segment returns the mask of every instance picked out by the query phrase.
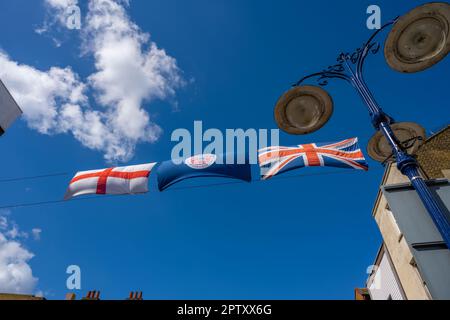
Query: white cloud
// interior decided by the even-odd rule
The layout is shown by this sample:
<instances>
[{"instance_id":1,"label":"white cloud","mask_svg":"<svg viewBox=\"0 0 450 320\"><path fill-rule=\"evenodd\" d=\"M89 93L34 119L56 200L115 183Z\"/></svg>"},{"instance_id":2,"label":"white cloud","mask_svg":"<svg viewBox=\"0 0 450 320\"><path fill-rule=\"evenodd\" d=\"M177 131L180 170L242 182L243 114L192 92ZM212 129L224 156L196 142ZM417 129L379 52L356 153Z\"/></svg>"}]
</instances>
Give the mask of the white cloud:
<instances>
[{"instance_id":1,"label":"white cloud","mask_svg":"<svg viewBox=\"0 0 450 320\"><path fill-rule=\"evenodd\" d=\"M137 143L156 142L163 130L152 120L150 115L143 105L157 99L169 99L174 96L176 90L184 84L175 60L151 41L149 34L144 33L130 19L124 7L129 1L111 0L89 0L88 11L81 37L84 52L94 57L96 70L84 83L70 67L65 68L53 67L45 71L16 62L5 53L0 53L0 76L3 80L24 111L24 117L30 127L44 134L70 133L86 147L103 152L107 161L128 161L134 154ZM62 12L66 6L76 4L77 0L44 0L57 14ZM94 109L89 103L88 95L92 95L101 109Z\"/></svg>"},{"instance_id":2,"label":"white cloud","mask_svg":"<svg viewBox=\"0 0 450 320\"><path fill-rule=\"evenodd\" d=\"M8 225L8 221L6 217L2 216L0 216L0 230L4 230L7 229Z\"/></svg>"},{"instance_id":3,"label":"white cloud","mask_svg":"<svg viewBox=\"0 0 450 320\"><path fill-rule=\"evenodd\" d=\"M10 214L10 212L9 211L1 212L0 210L0 229L4 234L6 236L11 239L17 239L21 238L24 239L28 238L28 233L21 231L16 223L13 221L10 222L6 216Z\"/></svg>"},{"instance_id":4,"label":"white cloud","mask_svg":"<svg viewBox=\"0 0 450 320\"><path fill-rule=\"evenodd\" d=\"M32 231L33 238L36 240L40 240L41 238L42 229L38 228L33 228Z\"/></svg>"},{"instance_id":5,"label":"white cloud","mask_svg":"<svg viewBox=\"0 0 450 320\"><path fill-rule=\"evenodd\" d=\"M88 101L84 93L85 89L85 85L80 82L76 74L69 68L62 69L54 67L47 71L41 71L27 65L20 64L10 59L6 53L0 52L0 76L3 80L10 91L24 111L24 115L30 127L37 130L42 133L60 132L58 125L61 105L69 103L76 104L84 104Z\"/></svg>"},{"instance_id":6,"label":"white cloud","mask_svg":"<svg viewBox=\"0 0 450 320\"><path fill-rule=\"evenodd\" d=\"M64 24L66 19L66 10L70 7L76 5L78 5L78 0L44 0L47 5L54 10L53 15L56 19L56 21L58 21L62 24Z\"/></svg>"},{"instance_id":7,"label":"white cloud","mask_svg":"<svg viewBox=\"0 0 450 320\"><path fill-rule=\"evenodd\" d=\"M89 11L83 33L85 48L88 52L92 53L95 59L95 65L98 71L89 77L89 84L96 90L98 102L102 105L113 109L113 116L110 121L116 132L132 141L152 142L157 139L161 131L159 127L151 121L149 114L142 107L143 102L157 98L164 99L174 94L177 87L182 83L175 59L167 55L165 51L158 48L155 43L149 41L149 35L141 32L137 26L128 17L123 6L112 0L89 0Z\"/></svg>"},{"instance_id":8,"label":"white cloud","mask_svg":"<svg viewBox=\"0 0 450 320\"><path fill-rule=\"evenodd\" d=\"M13 232L18 232L17 226L13 225L12 229L5 232L3 231L9 228L8 220L3 215L3 222L5 223L0 231L0 292L5 293L32 294L39 280L33 276L31 267L27 262L35 256L22 246L15 238L15 237L19 237L17 233L14 238L10 236L12 230L17 230Z\"/></svg>"},{"instance_id":9,"label":"white cloud","mask_svg":"<svg viewBox=\"0 0 450 320\"><path fill-rule=\"evenodd\" d=\"M24 239L28 238L28 233L21 231L18 226L14 222L10 230L9 230L4 234L7 236L11 239Z\"/></svg>"},{"instance_id":10,"label":"white cloud","mask_svg":"<svg viewBox=\"0 0 450 320\"><path fill-rule=\"evenodd\" d=\"M35 28L35 33L42 35L49 33L54 26L57 25L66 26L67 24L68 13L70 7L78 5L78 0L44 0L44 4L49 8L51 12L46 16L44 21L42 25ZM51 37L57 47L61 46L60 45L60 40L54 37Z\"/></svg>"},{"instance_id":11,"label":"white cloud","mask_svg":"<svg viewBox=\"0 0 450 320\"><path fill-rule=\"evenodd\" d=\"M33 276L31 267L29 266L28 262L34 255L30 252L21 246L19 242L7 239L1 232L0 235L0 292L11 293L31 294L35 288L38 279Z\"/></svg>"},{"instance_id":12,"label":"white cloud","mask_svg":"<svg viewBox=\"0 0 450 320\"><path fill-rule=\"evenodd\" d=\"M105 157L111 160L123 158L121 154L115 150L120 148L120 137L116 138L107 126L105 114L91 109L88 104L88 99L85 94L86 86L79 80L77 75L69 68L62 69L54 67L47 71L41 71L31 66L19 64L11 59L4 53L0 53L0 76L23 110L25 119L29 127L43 134L54 134L71 132L81 143L89 148L105 152Z\"/></svg>"},{"instance_id":13,"label":"white cloud","mask_svg":"<svg viewBox=\"0 0 450 320\"><path fill-rule=\"evenodd\" d=\"M65 10L68 7L72 5L76 5L78 4L78 0L45 0L45 2L49 5L54 8Z\"/></svg>"}]
</instances>

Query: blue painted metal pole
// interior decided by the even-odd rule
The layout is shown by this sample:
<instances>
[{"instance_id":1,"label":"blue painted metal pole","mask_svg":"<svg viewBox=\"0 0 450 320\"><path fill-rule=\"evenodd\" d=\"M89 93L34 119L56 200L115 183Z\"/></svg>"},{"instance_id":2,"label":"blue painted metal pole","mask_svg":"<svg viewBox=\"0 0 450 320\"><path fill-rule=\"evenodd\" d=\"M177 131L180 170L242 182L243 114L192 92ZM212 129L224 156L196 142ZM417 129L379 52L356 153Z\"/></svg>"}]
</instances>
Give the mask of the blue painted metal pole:
<instances>
[{"instance_id":1,"label":"blue painted metal pole","mask_svg":"<svg viewBox=\"0 0 450 320\"><path fill-rule=\"evenodd\" d=\"M445 213L445 209L441 207L441 206L420 174L418 169L418 165L415 159L401 150L398 145L391 129L388 123L380 123L380 130L384 135L391 145L393 152L396 156L397 162L397 166L403 175L407 176L420 198L424 206L425 207L446 244L448 249L450 249L450 223Z\"/></svg>"},{"instance_id":2,"label":"blue painted metal pole","mask_svg":"<svg viewBox=\"0 0 450 320\"><path fill-rule=\"evenodd\" d=\"M416 160L402 149L390 126L391 119L381 108L375 100L364 80L362 73L362 64L364 61L363 59L360 66L355 72L348 61L348 56L343 56L344 65L348 72L349 76L350 82L357 91L361 97L369 111L372 121L373 126L383 134L392 148L392 152L397 162L397 167L402 174L408 177L411 183L436 226L446 244L448 249L450 249L450 223L446 215L444 210L435 197L420 174L419 170L419 166ZM368 50L364 50L361 57L365 58L364 53Z\"/></svg>"},{"instance_id":3,"label":"blue painted metal pole","mask_svg":"<svg viewBox=\"0 0 450 320\"><path fill-rule=\"evenodd\" d=\"M312 78L316 78L319 85L324 86L328 84L328 79L334 78L344 80L354 87L362 99L369 112L372 124L376 130L380 131L385 136L391 147L397 163L397 167L403 175L407 176L440 233L449 250L450 248L450 221L446 214L447 210L442 207L424 180L420 175L418 162L403 150L400 143L395 136L390 125L394 120L382 110L369 89L363 77L363 68L365 60L370 53L375 54L379 51L380 45L374 41L375 37L383 30L389 26L394 25L398 18L389 22L373 33L366 43L362 47L357 49L352 53L342 53L338 56L337 63L320 72L314 73L304 77L294 84L294 86L299 86L306 80Z\"/></svg>"}]
</instances>

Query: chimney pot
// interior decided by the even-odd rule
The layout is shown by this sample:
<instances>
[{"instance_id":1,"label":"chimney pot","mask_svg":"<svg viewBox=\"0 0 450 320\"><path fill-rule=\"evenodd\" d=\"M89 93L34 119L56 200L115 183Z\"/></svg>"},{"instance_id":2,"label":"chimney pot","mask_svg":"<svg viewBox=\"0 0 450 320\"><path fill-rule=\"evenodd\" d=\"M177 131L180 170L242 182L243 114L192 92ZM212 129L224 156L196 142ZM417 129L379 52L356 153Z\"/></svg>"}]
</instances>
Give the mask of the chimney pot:
<instances>
[{"instance_id":1,"label":"chimney pot","mask_svg":"<svg viewBox=\"0 0 450 320\"><path fill-rule=\"evenodd\" d=\"M65 300L75 300L76 298L76 297L75 293L67 293L66 296Z\"/></svg>"}]
</instances>

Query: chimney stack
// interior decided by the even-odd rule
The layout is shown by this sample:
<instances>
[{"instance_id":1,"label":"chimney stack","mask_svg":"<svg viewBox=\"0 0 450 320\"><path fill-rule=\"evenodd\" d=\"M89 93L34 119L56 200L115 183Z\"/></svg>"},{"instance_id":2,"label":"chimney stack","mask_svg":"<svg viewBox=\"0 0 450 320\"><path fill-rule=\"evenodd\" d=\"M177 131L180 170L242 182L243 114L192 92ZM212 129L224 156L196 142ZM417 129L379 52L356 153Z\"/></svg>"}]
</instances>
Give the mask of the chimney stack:
<instances>
[{"instance_id":1,"label":"chimney stack","mask_svg":"<svg viewBox=\"0 0 450 320\"><path fill-rule=\"evenodd\" d=\"M87 295L81 300L100 300L100 291L95 291L95 290L93 291L88 291Z\"/></svg>"},{"instance_id":2,"label":"chimney stack","mask_svg":"<svg viewBox=\"0 0 450 320\"><path fill-rule=\"evenodd\" d=\"M76 298L76 294L74 293L67 293L65 299L66 300L75 300Z\"/></svg>"},{"instance_id":3,"label":"chimney stack","mask_svg":"<svg viewBox=\"0 0 450 320\"><path fill-rule=\"evenodd\" d=\"M143 295L142 291L138 292L137 291L135 292L131 291L133 292L130 292L129 297L127 300L130 300L139 301L143 300Z\"/></svg>"}]
</instances>

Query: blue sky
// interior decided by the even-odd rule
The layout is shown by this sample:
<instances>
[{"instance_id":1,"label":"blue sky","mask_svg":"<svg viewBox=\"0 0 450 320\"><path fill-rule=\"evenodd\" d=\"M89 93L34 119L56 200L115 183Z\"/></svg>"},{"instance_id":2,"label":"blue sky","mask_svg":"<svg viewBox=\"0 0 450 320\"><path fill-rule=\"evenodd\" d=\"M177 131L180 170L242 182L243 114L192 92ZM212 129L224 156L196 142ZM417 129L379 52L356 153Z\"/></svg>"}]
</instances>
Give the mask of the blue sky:
<instances>
[{"instance_id":1,"label":"blue sky","mask_svg":"<svg viewBox=\"0 0 450 320\"><path fill-rule=\"evenodd\" d=\"M144 196L109 198L15 209L2 213L29 235L34 227L42 230L39 240L24 237L15 239L35 257L27 261L38 281L33 290L42 292L50 299L63 298L66 291L67 265L80 265L82 272L82 289L79 295L93 289L102 290L102 298L124 299L130 290L141 290L146 299L353 299L353 288L363 286L366 278L365 270L373 261L382 239L371 214L383 168L369 158L370 172L346 171L342 173L273 181L158 192L154 175L150 182L151 192ZM406 12L422 2L364 1L348 1L344 4L336 1L177 1L173 0L153 1L133 0L125 9L130 19L176 62L177 67L167 67L168 80L166 92L138 102L162 131L154 142L139 142L125 161L113 160L123 165L167 160L174 145L170 140L171 131L178 128L192 129L194 120L202 120L204 128L275 128L273 108L279 96L302 75L320 70L332 64L340 51L350 51L362 44L371 32L366 27L366 7L372 3L381 6L383 21ZM69 172L69 176L1 184L0 205L61 199L71 175L80 170L103 168L111 164L104 159L105 148L94 150L73 137L72 131L55 134L63 122L57 122L51 134L41 134L24 116L0 140L3 152L1 178L29 176L50 173ZM83 20L82 30L68 30L60 25L51 10L41 1L16 0L0 2L0 49L13 61L46 72L52 67L71 67L81 83L87 83L87 78L99 71L94 49L81 54L92 34L86 35L88 7L84 1L80 3ZM366 78L381 106L397 120L420 122L428 131L434 131L447 124L450 117L447 101L449 59L419 74L400 74L389 69L382 54L369 58L366 67ZM338 140L358 136L363 148L373 133L366 110L352 88L336 81L327 86L335 102L335 114L324 128L308 136L290 136L281 132L280 141L285 145ZM90 89L86 94L93 109L104 110L111 104L98 102L99 90ZM307 169L295 173L336 172L326 168ZM35 31L45 24L49 29L40 34ZM149 84L147 90L157 90Z\"/></svg>"}]
</instances>

